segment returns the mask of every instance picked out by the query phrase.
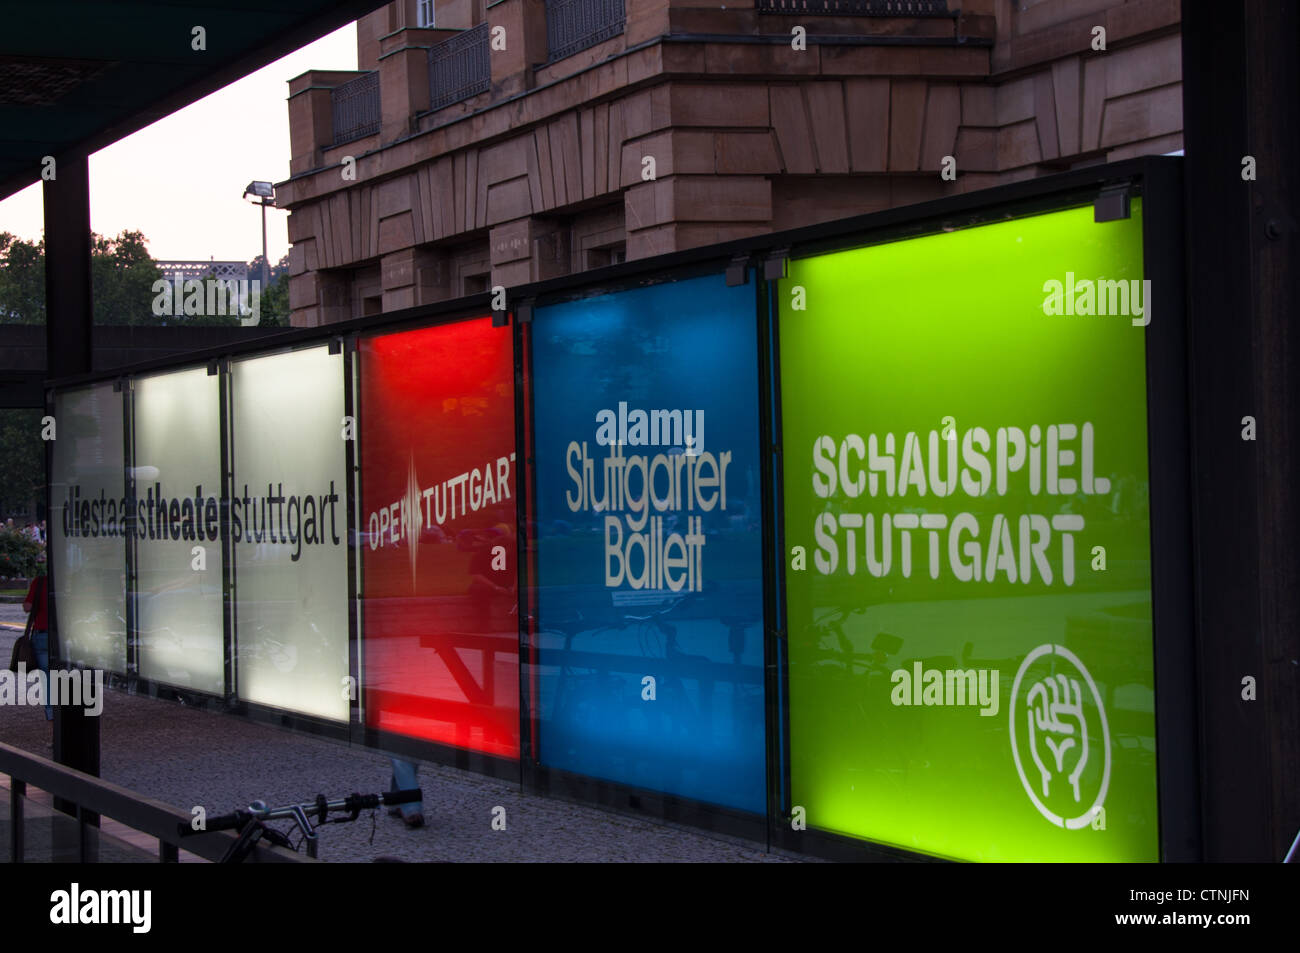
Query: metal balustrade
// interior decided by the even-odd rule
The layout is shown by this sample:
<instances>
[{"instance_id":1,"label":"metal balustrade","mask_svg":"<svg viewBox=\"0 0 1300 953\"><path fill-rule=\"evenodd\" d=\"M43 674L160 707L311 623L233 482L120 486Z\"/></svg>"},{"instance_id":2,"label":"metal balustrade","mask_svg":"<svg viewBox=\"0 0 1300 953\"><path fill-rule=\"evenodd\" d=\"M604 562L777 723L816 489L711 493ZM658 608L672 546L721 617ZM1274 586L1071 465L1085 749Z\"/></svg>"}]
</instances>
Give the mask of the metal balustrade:
<instances>
[{"instance_id":1,"label":"metal balustrade","mask_svg":"<svg viewBox=\"0 0 1300 953\"><path fill-rule=\"evenodd\" d=\"M189 825L192 819L189 813L40 756L0 742L0 789L8 788L8 812L0 811L0 860L18 864L27 860L70 862L123 861L148 859L151 855L161 862L177 862L182 845L186 852L211 862L220 860L237 837L232 831L206 832L181 839L177 824ZM311 859L285 849L258 844L249 860L260 862L312 863ZM73 816L49 809L47 805L32 800L28 784L76 807ZM135 844L101 828L101 818L111 819L127 830L122 833L138 832Z\"/></svg>"},{"instance_id":2,"label":"metal balustrade","mask_svg":"<svg viewBox=\"0 0 1300 953\"><path fill-rule=\"evenodd\" d=\"M952 15L945 0L755 0L756 13L765 14L819 16L864 16L931 17Z\"/></svg>"},{"instance_id":3,"label":"metal balustrade","mask_svg":"<svg viewBox=\"0 0 1300 953\"><path fill-rule=\"evenodd\" d=\"M623 32L625 21L625 0L546 0L546 14L549 61L559 60L618 35Z\"/></svg>"},{"instance_id":4,"label":"metal balustrade","mask_svg":"<svg viewBox=\"0 0 1300 953\"><path fill-rule=\"evenodd\" d=\"M429 49L430 110L437 110L490 89L489 24L485 22Z\"/></svg>"},{"instance_id":5,"label":"metal balustrade","mask_svg":"<svg viewBox=\"0 0 1300 953\"><path fill-rule=\"evenodd\" d=\"M380 76L378 71L372 71L331 89L331 100L333 124L333 145L338 145L379 132L381 124Z\"/></svg>"}]
</instances>

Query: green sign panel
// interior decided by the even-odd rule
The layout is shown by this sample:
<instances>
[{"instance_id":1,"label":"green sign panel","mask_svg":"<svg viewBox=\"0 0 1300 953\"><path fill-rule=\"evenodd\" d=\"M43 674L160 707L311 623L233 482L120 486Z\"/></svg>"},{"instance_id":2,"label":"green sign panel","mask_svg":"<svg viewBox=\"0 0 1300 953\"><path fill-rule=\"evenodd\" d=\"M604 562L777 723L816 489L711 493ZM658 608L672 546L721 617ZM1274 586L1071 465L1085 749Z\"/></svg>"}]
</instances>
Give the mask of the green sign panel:
<instances>
[{"instance_id":1,"label":"green sign panel","mask_svg":"<svg viewBox=\"0 0 1300 953\"><path fill-rule=\"evenodd\" d=\"M793 261L779 292L789 670L790 791L808 826L947 857L989 861L1158 859L1144 336L1153 311L1143 269L1141 202L1134 200L1131 219L1095 224L1091 206Z\"/></svg>"}]
</instances>

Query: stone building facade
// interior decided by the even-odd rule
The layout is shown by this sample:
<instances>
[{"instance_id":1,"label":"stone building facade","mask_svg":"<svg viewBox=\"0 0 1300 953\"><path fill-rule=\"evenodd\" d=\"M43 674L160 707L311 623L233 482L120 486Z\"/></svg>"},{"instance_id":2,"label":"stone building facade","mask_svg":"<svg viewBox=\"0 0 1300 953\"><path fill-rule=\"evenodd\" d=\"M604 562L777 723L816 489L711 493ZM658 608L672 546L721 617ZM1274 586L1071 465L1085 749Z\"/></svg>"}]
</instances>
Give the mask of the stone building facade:
<instances>
[{"instance_id":1,"label":"stone building facade","mask_svg":"<svg viewBox=\"0 0 1300 953\"><path fill-rule=\"evenodd\" d=\"M291 308L294 325L315 325L423 304L608 264L823 221L1136 155L1166 153L1182 149L1180 0L700 0L435 0L432 28L419 0L394 0L358 22L359 72L310 71L290 81L291 178L277 185L277 204L289 210Z\"/></svg>"}]
</instances>

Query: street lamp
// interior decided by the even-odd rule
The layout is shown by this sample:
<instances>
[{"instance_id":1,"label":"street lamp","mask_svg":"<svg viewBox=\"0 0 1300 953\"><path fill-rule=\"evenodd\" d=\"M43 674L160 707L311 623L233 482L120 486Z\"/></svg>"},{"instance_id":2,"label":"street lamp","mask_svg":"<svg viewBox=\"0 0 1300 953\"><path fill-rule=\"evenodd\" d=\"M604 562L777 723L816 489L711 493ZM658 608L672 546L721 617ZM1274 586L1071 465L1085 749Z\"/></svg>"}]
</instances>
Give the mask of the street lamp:
<instances>
[{"instance_id":1,"label":"street lamp","mask_svg":"<svg viewBox=\"0 0 1300 953\"><path fill-rule=\"evenodd\" d=\"M268 206L274 206L274 190L272 182L255 180L249 183L241 197L246 199L252 194L254 204L260 204L262 209L262 248L263 252L262 283L263 294L269 289L269 262L267 254L266 210Z\"/></svg>"}]
</instances>

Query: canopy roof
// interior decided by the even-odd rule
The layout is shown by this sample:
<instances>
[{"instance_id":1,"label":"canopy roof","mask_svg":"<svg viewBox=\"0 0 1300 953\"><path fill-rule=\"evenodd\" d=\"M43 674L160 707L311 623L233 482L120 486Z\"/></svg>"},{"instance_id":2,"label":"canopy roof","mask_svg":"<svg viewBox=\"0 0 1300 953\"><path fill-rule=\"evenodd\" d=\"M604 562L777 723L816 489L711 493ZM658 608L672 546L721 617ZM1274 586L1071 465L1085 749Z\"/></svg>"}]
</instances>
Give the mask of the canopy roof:
<instances>
[{"instance_id":1,"label":"canopy roof","mask_svg":"<svg viewBox=\"0 0 1300 953\"><path fill-rule=\"evenodd\" d=\"M384 4L380 0L47 0L0 4L0 200L41 179L43 156L61 158L89 154L140 129ZM203 27L205 50L195 50L195 26Z\"/></svg>"}]
</instances>

